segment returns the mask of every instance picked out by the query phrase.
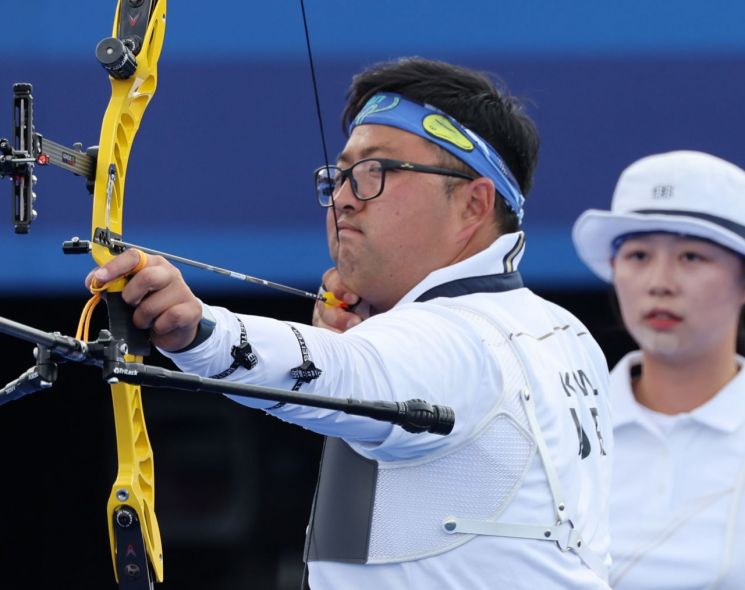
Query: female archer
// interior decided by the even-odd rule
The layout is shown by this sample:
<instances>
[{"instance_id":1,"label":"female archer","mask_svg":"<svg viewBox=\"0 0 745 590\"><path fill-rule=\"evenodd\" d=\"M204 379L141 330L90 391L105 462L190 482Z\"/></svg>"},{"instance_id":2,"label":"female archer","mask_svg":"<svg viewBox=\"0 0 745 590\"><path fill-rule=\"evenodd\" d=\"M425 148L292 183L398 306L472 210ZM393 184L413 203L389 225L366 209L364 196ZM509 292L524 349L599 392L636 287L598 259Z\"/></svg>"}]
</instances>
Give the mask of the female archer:
<instances>
[{"instance_id":1,"label":"female archer","mask_svg":"<svg viewBox=\"0 0 745 590\"><path fill-rule=\"evenodd\" d=\"M641 349L625 356L611 373L610 390L616 447L611 502L611 586L617 589L702 588L745 589L745 560L741 559L745 538L745 373L742 369L745 359L736 353L739 320L745 294L745 170L703 152L679 151L642 158L623 171L615 190L610 211L588 210L574 223L573 238L579 256L596 275L613 284L625 327Z\"/></svg>"}]
</instances>

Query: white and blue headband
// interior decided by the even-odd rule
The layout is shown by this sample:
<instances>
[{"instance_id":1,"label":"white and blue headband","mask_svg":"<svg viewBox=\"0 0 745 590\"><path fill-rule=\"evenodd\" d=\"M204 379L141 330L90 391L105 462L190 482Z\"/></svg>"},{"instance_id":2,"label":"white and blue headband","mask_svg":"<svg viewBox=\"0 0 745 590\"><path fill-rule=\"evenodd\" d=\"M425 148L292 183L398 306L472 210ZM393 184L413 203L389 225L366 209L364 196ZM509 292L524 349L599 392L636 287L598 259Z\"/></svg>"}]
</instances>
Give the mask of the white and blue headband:
<instances>
[{"instance_id":1,"label":"white and blue headband","mask_svg":"<svg viewBox=\"0 0 745 590\"><path fill-rule=\"evenodd\" d=\"M422 105L409 100L396 93L378 93L371 97L350 124L348 130L350 134L357 125L366 124L379 124L398 128L417 135L434 143L464 162L480 174L492 180L497 190L521 222L524 214L523 206L525 199L516 180L503 159L489 143L442 111L428 104Z\"/></svg>"}]
</instances>

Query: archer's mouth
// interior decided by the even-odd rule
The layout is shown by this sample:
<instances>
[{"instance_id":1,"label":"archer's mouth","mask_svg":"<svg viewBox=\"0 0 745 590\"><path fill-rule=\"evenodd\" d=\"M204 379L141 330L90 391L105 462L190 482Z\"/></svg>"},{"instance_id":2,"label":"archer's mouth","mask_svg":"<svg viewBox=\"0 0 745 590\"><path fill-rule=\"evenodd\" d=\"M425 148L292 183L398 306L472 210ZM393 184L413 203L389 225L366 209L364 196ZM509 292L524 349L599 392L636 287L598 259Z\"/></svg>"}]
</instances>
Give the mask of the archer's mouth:
<instances>
[{"instance_id":1,"label":"archer's mouth","mask_svg":"<svg viewBox=\"0 0 745 590\"><path fill-rule=\"evenodd\" d=\"M672 329L678 325L683 321L682 317L668 310L662 309L654 309L643 316L644 322L653 329L664 331Z\"/></svg>"}]
</instances>

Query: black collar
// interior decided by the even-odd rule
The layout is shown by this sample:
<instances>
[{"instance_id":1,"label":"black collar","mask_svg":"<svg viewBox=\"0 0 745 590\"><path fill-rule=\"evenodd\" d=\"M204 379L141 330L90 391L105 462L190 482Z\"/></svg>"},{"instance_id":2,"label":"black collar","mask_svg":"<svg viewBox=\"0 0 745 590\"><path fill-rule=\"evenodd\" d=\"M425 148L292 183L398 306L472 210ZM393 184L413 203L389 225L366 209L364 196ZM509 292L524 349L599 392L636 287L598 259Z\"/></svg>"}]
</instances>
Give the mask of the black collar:
<instances>
[{"instance_id":1,"label":"black collar","mask_svg":"<svg viewBox=\"0 0 745 590\"><path fill-rule=\"evenodd\" d=\"M415 302L422 302L441 297L455 297L475 293L487 293L503 292L518 289L523 287L522 277L518 271L458 279L433 287L416 298Z\"/></svg>"}]
</instances>

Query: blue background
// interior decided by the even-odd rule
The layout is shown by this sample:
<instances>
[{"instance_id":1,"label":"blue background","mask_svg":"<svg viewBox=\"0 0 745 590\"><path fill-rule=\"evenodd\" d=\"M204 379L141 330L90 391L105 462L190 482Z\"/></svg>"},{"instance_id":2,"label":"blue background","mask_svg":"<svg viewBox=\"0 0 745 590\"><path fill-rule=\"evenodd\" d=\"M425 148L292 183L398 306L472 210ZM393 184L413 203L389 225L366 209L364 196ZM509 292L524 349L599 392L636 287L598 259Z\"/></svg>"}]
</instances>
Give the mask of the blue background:
<instances>
[{"instance_id":1,"label":"blue background","mask_svg":"<svg viewBox=\"0 0 745 590\"><path fill-rule=\"evenodd\" d=\"M651 152L699 148L745 166L742 135L745 128L745 3L740 1L640 0L518 1L380 0L370 3L335 0L308 0L306 6L330 157L344 145L338 118L351 75L371 62L415 54L470 66L498 75L514 93L526 99L542 135L541 159L526 211L527 251L523 266L527 282L535 287L575 289L600 285L574 256L569 233L573 220L587 207L607 208L617 175L630 162ZM125 205L125 239L269 279L312 289L329 263L322 226L323 212L315 205L310 173L323 159L299 4L293 0L258 3L232 0L210 3L183 0L170 2L165 45L159 67L159 88L145 115L130 158ZM4 13L0 28L0 137L11 135L11 85L22 80L34 84L36 130L58 143L96 145L110 86L93 53L98 40L110 35L115 1L23 0L22 9ZM21 293L33 288L47 294L79 292L91 259L61 255L61 240L89 234L90 200L81 179L49 166L37 170L38 218L27 236L13 235L9 204L0 218L1 294ZM198 292L245 290L244 285L205 273L185 271ZM10 200L10 188L2 187L0 198Z\"/></svg>"},{"instance_id":2,"label":"blue background","mask_svg":"<svg viewBox=\"0 0 745 590\"><path fill-rule=\"evenodd\" d=\"M632 161L651 152L683 148L705 150L745 166L742 137L745 126L745 2L678 0L517 0L512 2L455 0L306 0L329 152L333 156L343 145L338 118L351 75L371 62L415 54L451 61L495 73L526 100L543 136L542 155L526 214L527 251L523 267L528 283L579 316L598 340L611 365L634 346L615 320L602 287L574 256L569 233L572 222L585 207L607 207L618 173ZM157 93L145 115L129 164L124 228L128 240L313 290L328 263L321 212L315 205L310 173L323 159L298 0L204 2L171 0ZM165 550L166 589L294 589L299 587L304 530L313 493L320 449L320 437L216 396L150 389L144 394L149 432L156 458L157 509ZM0 531L0 567L3 590L44 588L90 590L114 587L104 514L106 499L116 468L111 410L97 371L67 363L55 387L3 407L0 416L0 458L6 485L0 486L0 506L6 506ZM110 36L115 0L0 0L0 137L11 134L11 85L20 81L34 83L37 130L58 143L95 145L110 92L108 79L93 55L99 39ZM85 295L82 283L91 258L62 256L61 241L90 231L90 199L81 179L56 168L37 169L39 218L27 236L13 235L9 186L0 187L0 314L42 329L72 333ZM189 281L215 305L288 320L308 321L311 303L194 270ZM0 386L31 364L31 345L5 338Z\"/></svg>"}]
</instances>

